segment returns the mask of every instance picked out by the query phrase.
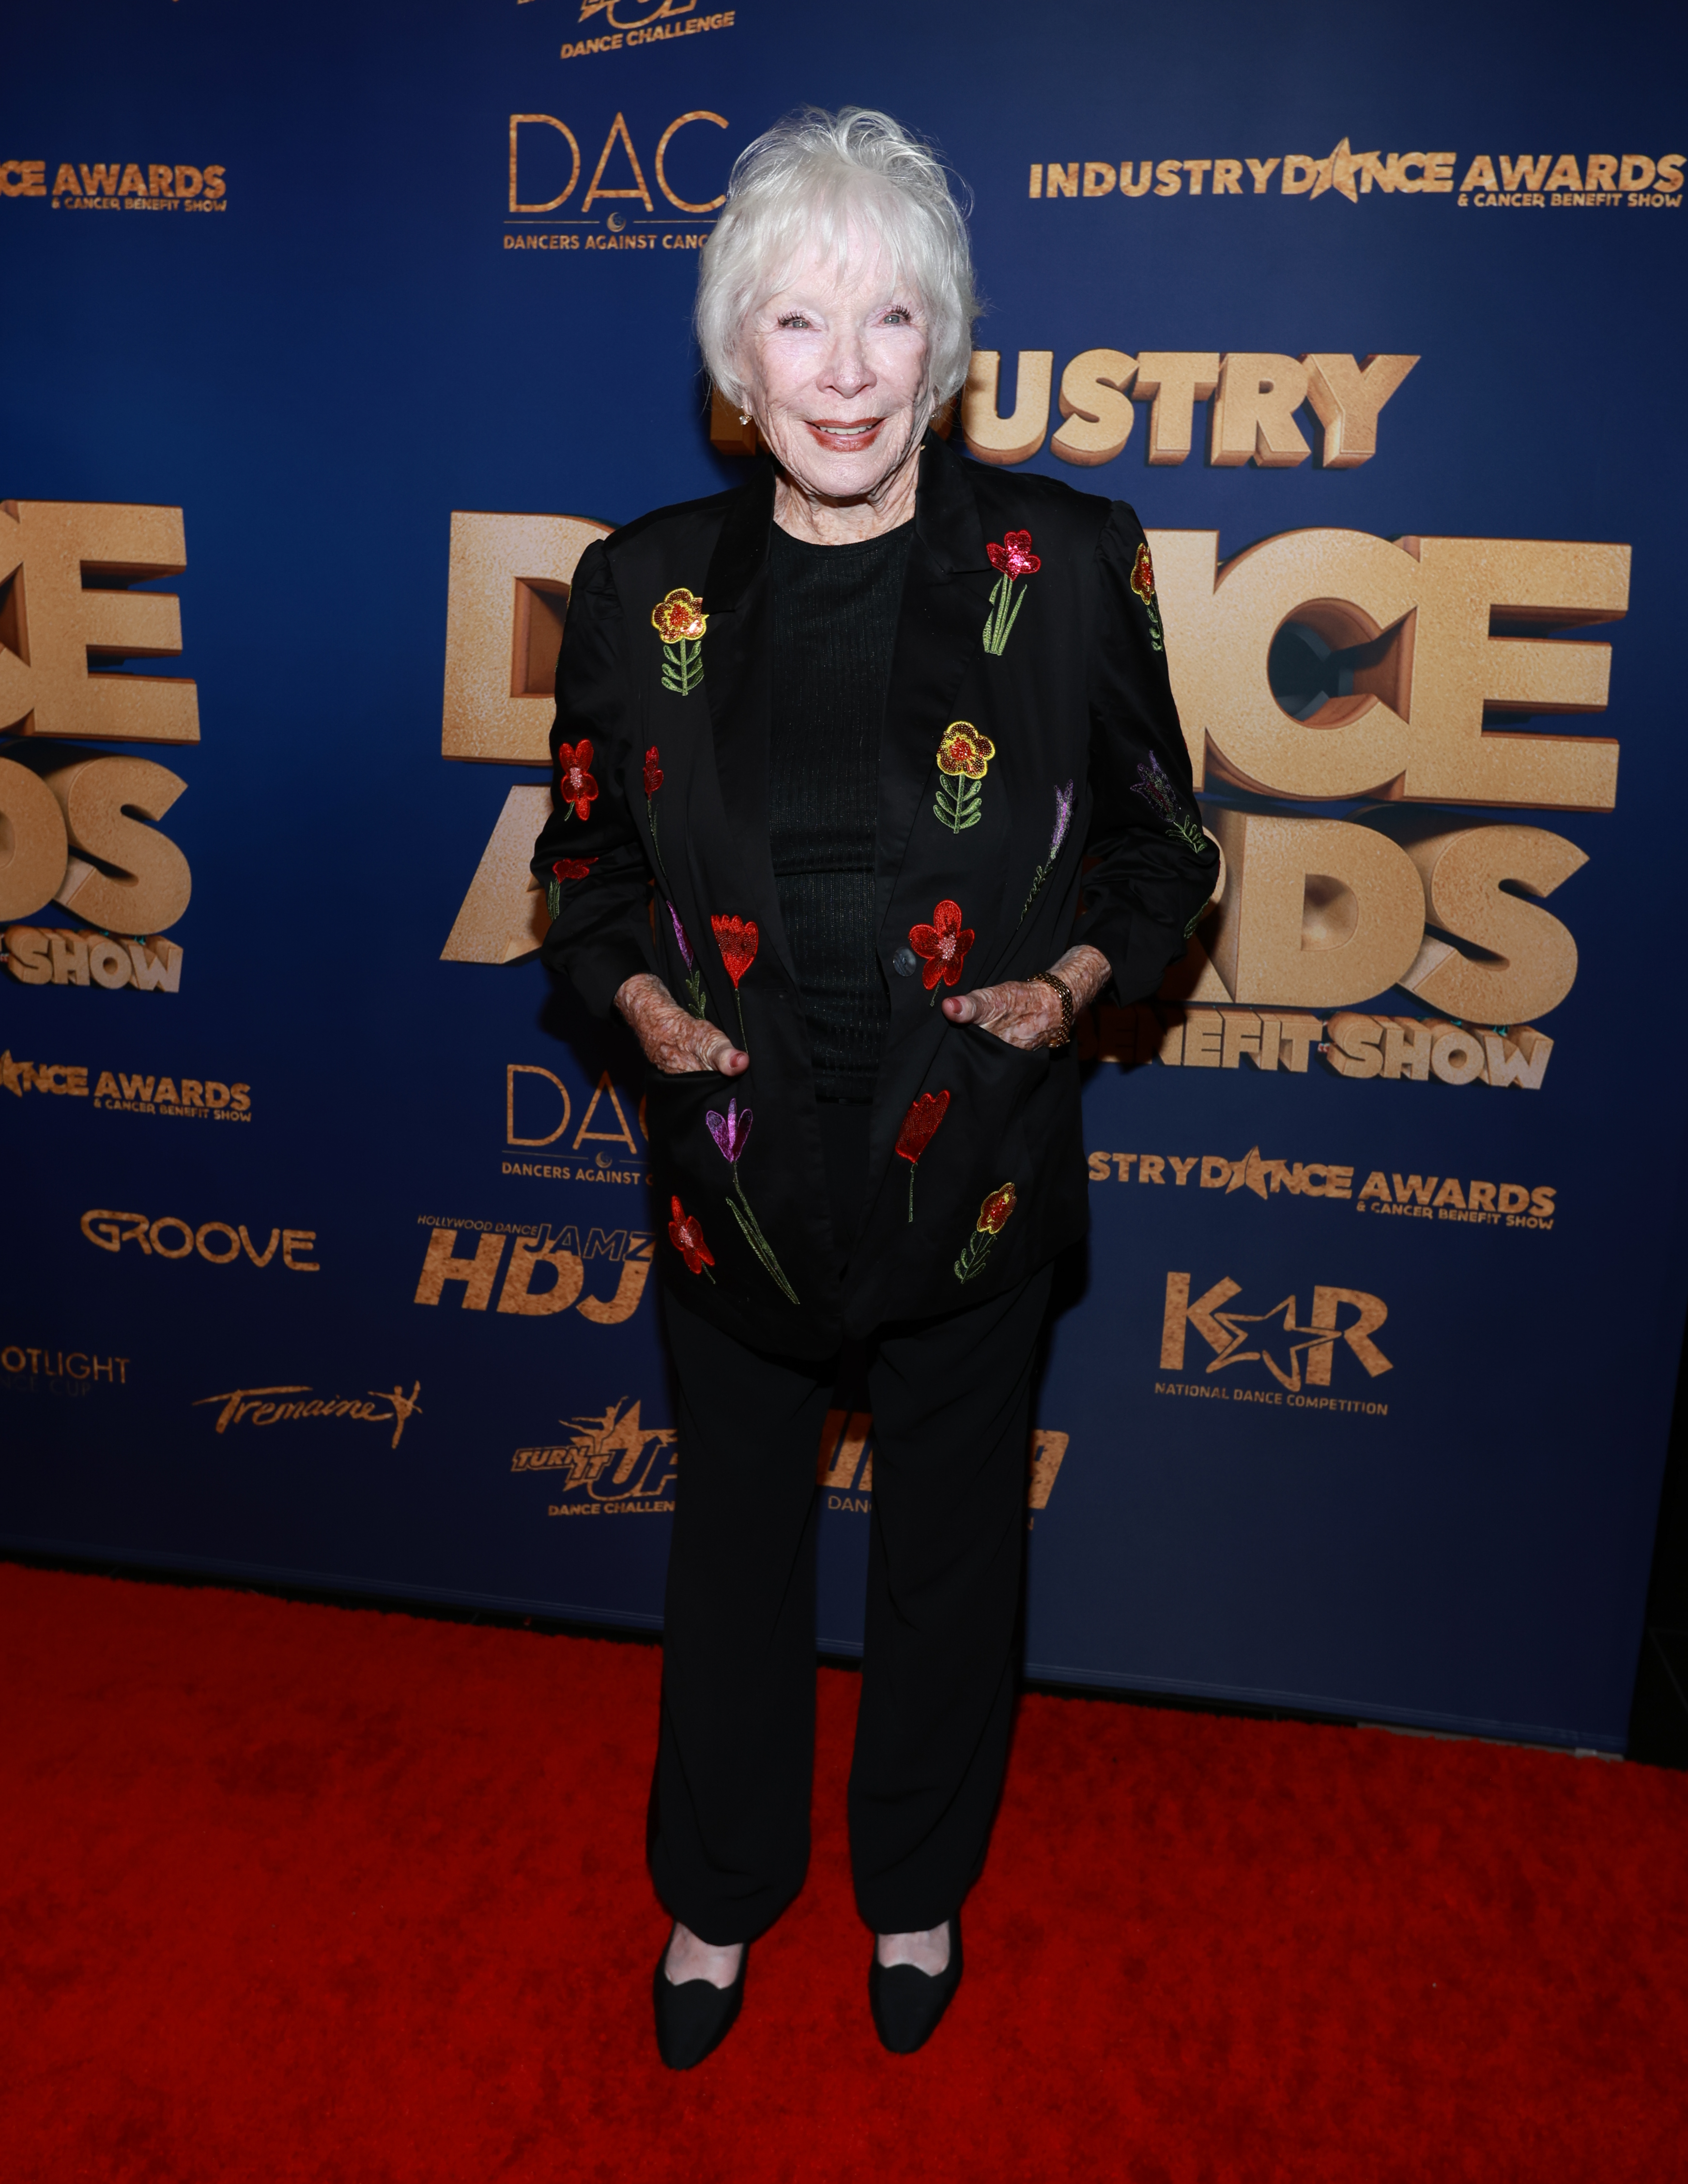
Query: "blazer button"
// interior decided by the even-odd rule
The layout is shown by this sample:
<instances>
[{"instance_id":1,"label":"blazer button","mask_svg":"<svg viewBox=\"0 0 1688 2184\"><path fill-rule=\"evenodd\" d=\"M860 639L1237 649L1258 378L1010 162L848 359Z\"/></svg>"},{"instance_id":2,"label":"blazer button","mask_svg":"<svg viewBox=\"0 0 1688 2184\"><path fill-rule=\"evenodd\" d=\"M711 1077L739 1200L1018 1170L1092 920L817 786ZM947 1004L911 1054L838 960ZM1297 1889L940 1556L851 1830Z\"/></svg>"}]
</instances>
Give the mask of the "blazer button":
<instances>
[{"instance_id":1,"label":"blazer button","mask_svg":"<svg viewBox=\"0 0 1688 2184\"><path fill-rule=\"evenodd\" d=\"M897 950L892 959L892 968L899 976L905 977L913 975L918 967L919 959L911 947L905 944Z\"/></svg>"}]
</instances>

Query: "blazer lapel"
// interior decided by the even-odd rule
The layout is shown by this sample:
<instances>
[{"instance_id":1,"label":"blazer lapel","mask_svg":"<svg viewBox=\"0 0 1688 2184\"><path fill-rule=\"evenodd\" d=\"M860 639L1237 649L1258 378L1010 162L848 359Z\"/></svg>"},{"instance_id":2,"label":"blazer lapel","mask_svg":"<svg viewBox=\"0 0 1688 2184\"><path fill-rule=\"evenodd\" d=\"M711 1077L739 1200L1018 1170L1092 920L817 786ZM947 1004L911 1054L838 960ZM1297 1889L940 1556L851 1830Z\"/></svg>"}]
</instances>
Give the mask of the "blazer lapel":
<instances>
[{"instance_id":1,"label":"blazer lapel","mask_svg":"<svg viewBox=\"0 0 1688 2184\"><path fill-rule=\"evenodd\" d=\"M995 579L986 554L983 526L969 481L942 440L929 432L922 450L915 522L882 738L876 931L882 939L918 811L932 793L937 749L962 680L981 646L989 593Z\"/></svg>"},{"instance_id":2,"label":"blazer lapel","mask_svg":"<svg viewBox=\"0 0 1688 2184\"><path fill-rule=\"evenodd\" d=\"M774 490L773 465L764 458L728 510L709 563L703 591L708 627L704 644L704 688L709 704L716 774L730 844L728 855L742 873L742 900L706 905L707 911L751 916L795 982L772 864L767 805L771 692L767 557Z\"/></svg>"}]
</instances>

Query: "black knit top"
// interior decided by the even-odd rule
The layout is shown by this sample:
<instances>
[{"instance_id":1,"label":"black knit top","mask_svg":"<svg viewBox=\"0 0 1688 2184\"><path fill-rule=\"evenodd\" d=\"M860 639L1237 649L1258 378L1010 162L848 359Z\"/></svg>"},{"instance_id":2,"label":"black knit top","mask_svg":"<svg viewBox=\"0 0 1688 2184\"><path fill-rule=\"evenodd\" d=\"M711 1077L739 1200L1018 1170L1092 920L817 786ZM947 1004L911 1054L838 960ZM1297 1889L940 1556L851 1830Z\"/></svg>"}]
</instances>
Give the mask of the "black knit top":
<instances>
[{"instance_id":1,"label":"black knit top","mask_svg":"<svg viewBox=\"0 0 1688 2184\"><path fill-rule=\"evenodd\" d=\"M780 906L811 1035L816 1092L822 1099L871 1101L889 1025L889 997L875 948L874 908L878 800L878 751L906 564L913 532L911 522L867 542L826 547L799 541L774 525L770 551L772 641L768 804L772 859Z\"/></svg>"}]
</instances>

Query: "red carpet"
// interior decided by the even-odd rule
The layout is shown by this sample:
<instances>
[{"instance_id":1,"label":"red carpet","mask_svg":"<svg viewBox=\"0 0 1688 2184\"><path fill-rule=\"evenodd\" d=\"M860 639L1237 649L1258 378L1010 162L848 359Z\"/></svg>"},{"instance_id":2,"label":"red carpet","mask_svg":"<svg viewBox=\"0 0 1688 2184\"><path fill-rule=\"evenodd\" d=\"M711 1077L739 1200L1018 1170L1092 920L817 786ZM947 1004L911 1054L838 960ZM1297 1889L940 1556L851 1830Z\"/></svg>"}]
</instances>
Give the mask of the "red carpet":
<instances>
[{"instance_id":1,"label":"red carpet","mask_svg":"<svg viewBox=\"0 0 1688 2184\"><path fill-rule=\"evenodd\" d=\"M1596 2181L1682 2177L1688 2034L1688 1777L1540 1752L1033 1697L1025 1703L991 1866L968 1906L967 1981L941 2031L920 2057L897 2062L877 2048L865 2006L866 1943L850 1899L841 1812L855 1679L822 1675L816 1851L805 1897L753 1956L744 2018L719 2055L684 2079L661 2070L648 2031L649 1976L664 1930L643 1873L643 1828L659 1664L652 1649L0 1567L2 2168L8 2181L234 2184L243 2179L448 2180L1114 2179L1161 2184L1253 2179Z\"/></svg>"}]
</instances>

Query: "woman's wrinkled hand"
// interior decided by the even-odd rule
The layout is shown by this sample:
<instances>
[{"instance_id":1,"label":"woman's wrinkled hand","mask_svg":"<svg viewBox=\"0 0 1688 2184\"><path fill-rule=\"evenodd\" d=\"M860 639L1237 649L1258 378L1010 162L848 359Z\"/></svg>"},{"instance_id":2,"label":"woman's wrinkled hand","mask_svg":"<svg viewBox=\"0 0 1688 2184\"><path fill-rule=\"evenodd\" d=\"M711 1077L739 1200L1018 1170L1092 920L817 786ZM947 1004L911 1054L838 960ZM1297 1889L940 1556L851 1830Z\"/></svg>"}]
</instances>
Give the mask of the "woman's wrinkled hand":
<instances>
[{"instance_id":1,"label":"woman's wrinkled hand","mask_svg":"<svg viewBox=\"0 0 1688 2184\"><path fill-rule=\"evenodd\" d=\"M1030 1050L1047 1043L1061 1031L1063 1014L1060 994L1042 981L1008 981L944 999L942 1009L950 1022L960 1024L976 1024L1016 1048ZM1075 1011L1086 1007L1111 977L1111 966L1099 950L1085 944L1067 951L1052 968L1072 991Z\"/></svg>"},{"instance_id":2,"label":"woman's wrinkled hand","mask_svg":"<svg viewBox=\"0 0 1688 2184\"><path fill-rule=\"evenodd\" d=\"M679 1074L712 1071L728 1077L737 1076L749 1067L749 1058L716 1024L694 1016L676 1002L663 981L651 973L639 973L625 982L615 996L615 1006L633 1029L649 1063L665 1074Z\"/></svg>"}]
</instances>

